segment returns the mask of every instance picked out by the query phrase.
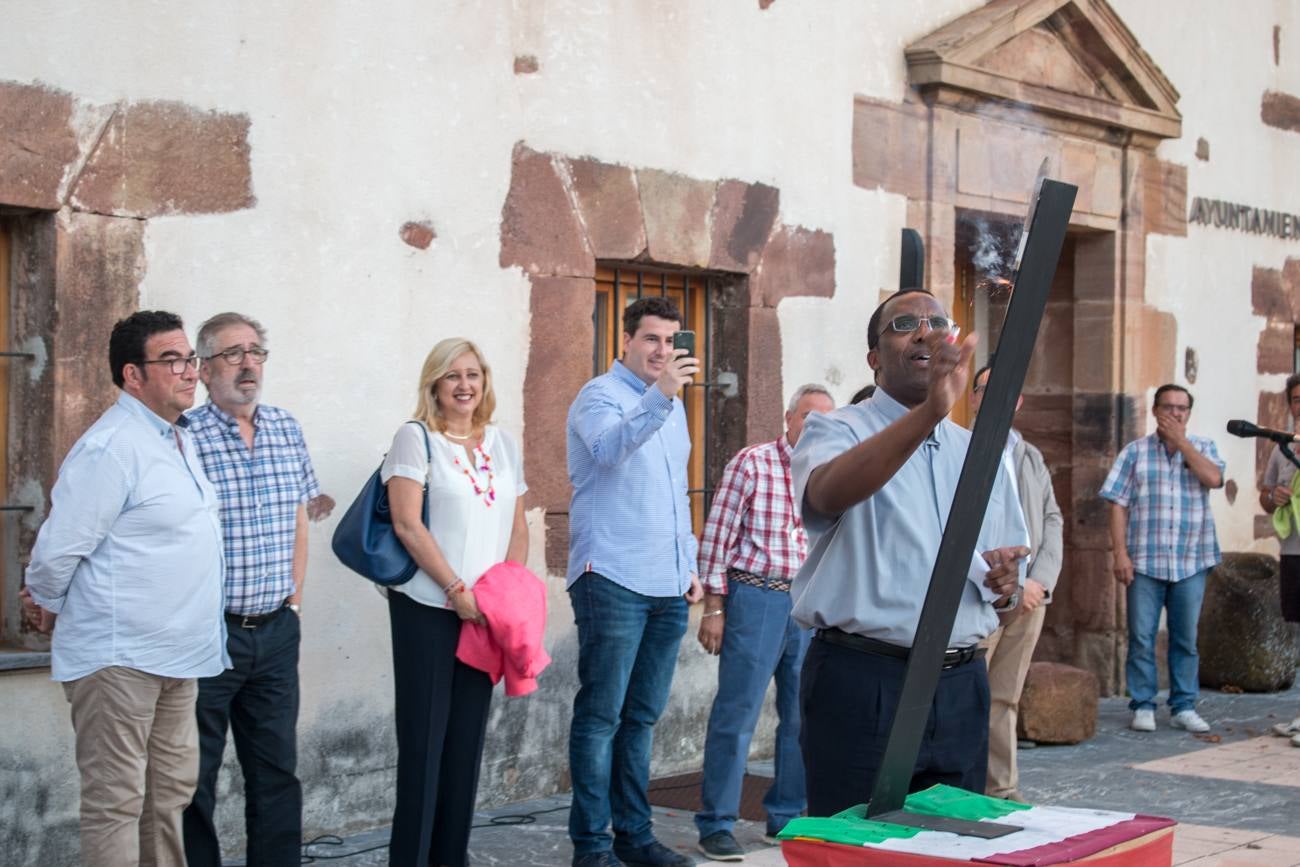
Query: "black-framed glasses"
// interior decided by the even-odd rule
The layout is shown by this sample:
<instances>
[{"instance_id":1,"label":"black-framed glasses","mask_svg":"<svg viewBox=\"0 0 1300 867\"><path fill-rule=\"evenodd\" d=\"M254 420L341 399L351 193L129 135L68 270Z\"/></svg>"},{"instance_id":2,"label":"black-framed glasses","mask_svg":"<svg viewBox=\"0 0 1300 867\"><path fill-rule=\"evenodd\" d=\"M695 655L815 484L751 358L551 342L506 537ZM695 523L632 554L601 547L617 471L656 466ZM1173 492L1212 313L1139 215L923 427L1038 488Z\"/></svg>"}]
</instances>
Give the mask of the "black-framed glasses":
<instances>
[{"instance_id":1,"label":"black-framed glasses","mask_svg":"<svg viewBox=\"0 0 1300 867\"><path fill-rule=\"evenodd\" d=\"M932 316L924 317L913 315L901 315L893 318L888 324L891 330L902 333L910 333L918 330L923 322L927 324L931 331L948 332L952 330L956 323L952 319L942 316Z\"/></svg>"},{"instance_id":2,"label":"black-framed glasses","mask_svg":"<svg viewBox=\"0 0 1300 867\"><path fill-rule=\"evenodd\" d=\"M168 364L172 375L182 375L188 369L198 370L202 361L196 354L185 357L180 356L138 361L134 363L142 366L152 364Z\"/></svg>"},{"instance_id":3,"label":"black-framed glasses","mask_svg":"<svg viewBox=\"0 0 1300 867\"><path fill-rule=\"evenodd\" d=\"M260 365L265 362L269 354L269 350L259 347L245 349L241 347L232 347L223 351L207 357L208 362L220 356L229 366L237 366L243 363L246 355L252 362Z\"/></svg>"}]
</instances>

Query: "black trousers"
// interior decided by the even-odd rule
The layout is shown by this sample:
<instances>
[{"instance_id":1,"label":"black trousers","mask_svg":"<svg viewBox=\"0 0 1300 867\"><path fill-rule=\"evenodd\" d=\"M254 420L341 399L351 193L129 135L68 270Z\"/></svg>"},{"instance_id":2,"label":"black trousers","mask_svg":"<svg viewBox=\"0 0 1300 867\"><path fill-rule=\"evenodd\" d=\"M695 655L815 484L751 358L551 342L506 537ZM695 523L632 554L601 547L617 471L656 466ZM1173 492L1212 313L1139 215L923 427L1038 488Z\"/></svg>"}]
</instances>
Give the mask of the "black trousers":
<instances>
[{"instance_id":1,"label":"black trousers","mask_svg":"<svg viewBox=\"0 0 1300 867\"><path fill-rule=\"evenodd\" d=\"M1282 555L1280 559L1279 584L1281 610L1285 621L1291 623L1300 623L1300 556L1290 555Z\"/></svg>"},{"instance_id":2,"label":"black trousers","mask_svg":"<svg viewBox=\"0 0 1300 867\"><path fill-rule=\"evenodd\" d=\"M394 664L395 715L398 752L396 799L390 847L390 864L400 867L423 865L465 866L492 688L488 674L460 663L454 656L462 623L454 611L426 606L392 590L388 594Z\"/></svg>"},{"instance_id":3,"label":"black trousers","mask_svg":"<svg viewBox=\"0 0 1300 867\"><path fill-rule=\"evenodd\" d=\"M809 815L825 817L868 801L881 762L901 690L906 661L863 652L814 638L806 655L800 681L801 745L804 760ZM987 768L989 700L987 666L978 659L943 672L932 705L908 792L915 792L940 782L983 795Z\"/></svg>"},{"instance_id":4,"label":"black trousers","mask_svg":"<svg viewBox=\"0 0 1300 867\"><path fill-rule=\"evenodd\" d=\"M196 709L200 750L199 778L194 798L183 814L184 846L189 867L221 867L221 852L214 821L217 782L229 729L233 730L235 748L244 779L248 866L298 864L301 856L302 792L296 773L296 725L299 707L298 667L301 624L297 615L285 607L255 628L244 628L227 621L229 653L234 667L214 677L199 679Z\"/></svg>"}]
</instances>

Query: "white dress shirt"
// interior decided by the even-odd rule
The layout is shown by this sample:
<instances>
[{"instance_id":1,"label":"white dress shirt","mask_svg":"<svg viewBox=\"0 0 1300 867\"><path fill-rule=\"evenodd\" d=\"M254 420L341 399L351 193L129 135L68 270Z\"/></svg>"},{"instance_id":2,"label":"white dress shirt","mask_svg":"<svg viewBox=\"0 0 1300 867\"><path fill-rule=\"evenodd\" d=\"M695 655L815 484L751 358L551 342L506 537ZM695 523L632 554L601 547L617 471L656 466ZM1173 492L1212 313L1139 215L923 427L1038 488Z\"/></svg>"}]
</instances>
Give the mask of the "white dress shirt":
<instances>
[{"instance_id":1,"label":"white dress shirt","mask_svg":"<svg viewBox=\"0 0 1300 867\"><path fill-rule=\"evenodd\" d=\"M136 399L124 393L75 444L63 463L52 491L50 512L37 537L25 579L35 602L58 615L52 642L52 676L55 681L72 681L109 666L125 667L164 677L190 678L216 675L228 667L222 600L223 557L218 497L205 475L185 424L171 425Z\"/></svg>"}]
</instances>

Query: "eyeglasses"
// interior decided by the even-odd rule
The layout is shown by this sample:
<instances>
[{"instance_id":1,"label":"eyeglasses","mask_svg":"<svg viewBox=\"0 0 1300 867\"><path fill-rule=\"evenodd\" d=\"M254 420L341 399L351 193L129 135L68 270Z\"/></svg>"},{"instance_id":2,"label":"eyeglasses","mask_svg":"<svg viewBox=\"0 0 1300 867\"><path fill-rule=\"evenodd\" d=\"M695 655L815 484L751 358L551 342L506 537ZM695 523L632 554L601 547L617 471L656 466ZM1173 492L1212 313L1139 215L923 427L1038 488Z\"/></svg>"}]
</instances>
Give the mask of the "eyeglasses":
<instances>
[{"instance_id":1,"label":"eyeglasses","mask_svg":"<svg viewBox=\"0 0 1300 867\"><path fill-rule=\"evenodd\" d=\"M229 366L239 366L247 355L252 362L259 365L264 363L269 354L269 350L259 347L247 349L240 347L233 347L206 358L210 361L218 357L222 358Z\"/></svg>"},{"instance_id":2,"label":"eyeglasses","mask_svg":"<svg viewBox=\"0 0 1300 867\"><path fill-rule=\"evenodd\" d=\"M198 370L202 360L196 355L185 357L172 357L138 361L137 365L162 364L168 364L172 375L182 375L188 369Z\"/></svg>"},{"instance_id":3,"label":"eyeglasses","mask_svg":"<svg viewBox=\"0 0 1300 867\"><path fill-rule=\"evenodd\" d=\"M927 325L931 331L942 332L949 332L956 324L953 320L943 316L936 316L922 317L914 315L901 315L894 318L888 323L891 330L902 333L910 333L918 330L923 322Z\"/></svg>"},{"instance_id":4,"label":"eyeglasses","mask_svg":"<svg viewBox=\"0 0 1300 867\"><path fill-rule=\"evenodd\" d=\"M1163 403L1155 405L1155 410L1176 413L1189 413L1192 408L1188 405L1178 405Z\"/></svg>"}]
</instances>

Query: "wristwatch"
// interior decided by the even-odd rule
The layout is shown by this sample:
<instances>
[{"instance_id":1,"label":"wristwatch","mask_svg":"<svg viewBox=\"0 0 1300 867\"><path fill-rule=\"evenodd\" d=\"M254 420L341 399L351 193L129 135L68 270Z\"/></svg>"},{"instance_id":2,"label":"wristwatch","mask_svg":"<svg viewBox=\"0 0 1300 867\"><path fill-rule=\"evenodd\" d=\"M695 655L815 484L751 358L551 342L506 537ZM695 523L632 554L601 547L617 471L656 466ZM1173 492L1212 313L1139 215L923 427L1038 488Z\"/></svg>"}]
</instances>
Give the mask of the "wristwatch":
<instances>
[{"instance_id":1,"label":"wristwatch","mask_svg":"<svg viewBox=\"0 0 1300 867\"><path fill-rule=\"evenodd\" d=\"M995 611L1004 612L1015 609L1019 605L1020 599L1020 592L1016 591L1007 598L1004 604L1000 605L994 604Z\"/></svg>"}]
</instances>

